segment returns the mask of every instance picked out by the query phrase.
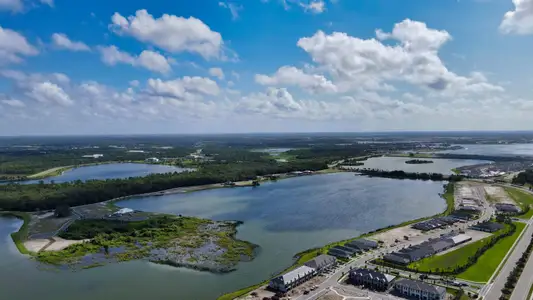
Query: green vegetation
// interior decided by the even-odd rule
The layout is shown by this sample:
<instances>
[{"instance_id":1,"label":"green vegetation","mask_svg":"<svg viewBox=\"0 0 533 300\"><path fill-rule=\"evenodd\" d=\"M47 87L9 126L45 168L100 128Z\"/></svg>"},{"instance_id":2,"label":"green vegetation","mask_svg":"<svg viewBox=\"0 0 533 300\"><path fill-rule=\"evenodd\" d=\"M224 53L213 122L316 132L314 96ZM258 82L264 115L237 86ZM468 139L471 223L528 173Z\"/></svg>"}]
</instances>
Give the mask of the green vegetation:
<instances>
[{"instance_id":1,"label":"green vegetation","mask_svg":"<svg viewBox=\"0 0 533 300\"><path fill-rule=\"evenodd\" d=\"M519 173L512 179L512 182L513 184L522 185L528 184L532 185L533 183L533 169L529 169Z\"/></svg>"},{"instance_id":2,"label":"green vegetation","mask_svg":"<svg viewBox=\"0 0 533 300\"><path fill-rule=\"evenodd\" d=\"M408 160L404 162L407 164L430 164L434 162L430 160L424 160L414 159L412 160Z\"/></svg>"},{"instance_id":3,"label":"green vegetation","mask_svg":"<svg viewBox=\"0 0 533 300\"><path fill-rule=\"evenodd\" d=\"M531 207L533 204L533 195L531 194L515 188L512 188L506 187L505 190L508 194L516 203L520 205L521 208L523 213L519 216L525 219L529 219L533 217L533 209L532 211Z\"/></svg>"},{"instance_id":4,"label":"green vegetation","mask_svg":"<svg viewBox=\"0 0 533 300\"><path fill-rule=\"evenodd\" d=\"M511 272L507 279L506 283L503 289L501 290L502 294L499 300L506 300L510 298L519 279L527 263L533 249L533 235L530 239L528 246L517 263L515 267ZM531 295L531 290L530 293Z\"/></svg>"},{"instance_id":5,"label":"green vegetation","mask_svg":"<svg viewBox=\"0 0 533 300\"><path fill-rule=\"evenodd\" d=\"M358 172L364 175L367 175L373 177L380 177L398 179L426 180L438 181L442 181L447 180L452 182L461 181L464 177L457 175L453 175L447 176L442 174L436 173L411 173L399 170L390 171L386 171L377 169L359 169Z\"/></svg>"},{"instance_id":6,"label":"green vegetation","mask_svg":"<svg viewBox=\"0 0 533 300\"><path fill-rule=\"evenodd\" d=\"M300 170L317 170L326 169L327 165L324 161L316 160L301 160L284 163L278 163L274 160L265 160L258 154L257 161L239 161L222 163L213 162L202 164L196 172L153 174L148 176L124 179L94 180L85 182L79 181L56 184L34 184L30 185L8 184L0 186L0 209L19 211L29 211L54 209L60 204L75 206L96 203L116 198L145 193L155 192L173 188L203 185L233 181L239 181L252 180L261 175L290 172Z\"/></svg>"},{"instance_id":7,"label":"green vegetation","mask_svg":"<svg viewBox=\"0 0 533 300\"><path fill-rule=\"evenodd\" d=\"M438 255L432 256L411 264L409 267L423 272L434 272L438 273L442 271L447 272L453 271L456 267L465 265L475 256L478 251L489 245L493 237L487 237L487 238L471 243L460 248L442 255ZM509 231L511 229L509 225L506 225L506 228L494 233L496 236Z\"/></svg>"},{"instance_id":8,"label":"green vegetation","mask_svg":"<svg viewBox=\"0 0 533 300\"><path fill-rule=\"evenodd\" d=\"M178 265L182 264L180 257L186 254L190 256L186 259L189 263L198 261L204 253L197 256L193 254L194 250L201 247L206 243L213 242L226 251L221 255L212 259L224 267L232 266L241 260L242 256L253 257L253 250L254 246L246 242L234 239L236 231L235 224L224 223L223 225L207 220L190 217L179 217L163 215L155 215L143 221L127 222L116 220L79 220L70 226L67 231L60 234L62 238L75 240L90 239L88 242L72 245L61 251L45 252L40 252L35 255L36 259L42 262L55 265L69 265L76 266L81 257L93 253L105 254L106 258L113 258L119 261L124 261L149 257L151 249L172 249L170 253L178 258L158 262ZM120 249L120 251L112 253L111 249ZM103 262L97 261L94 266Z\"/></svg>"},{"instance_id":9,"label":"green vegetation","mask_svg":"<svg viewBox=\"0 0 533 300\"><path fill-rule=\"evenodd\" d=\"M27 213L23 212L0 212L0 216L12 216L23 220L23 224L18 231L11 234L12 239L20 253L25 254L31 254L24 245L24 241L27 239L28 233L29 228L28 227L31 220L31 215Z\"/></svg>"},{"instance_id":10,"label":"green vegetation","mask_svg":"<svg viewBox=\"0 0 533 300\"><path fill-rule=\"evenodd\" d=\"M516 222L516 229L513 234L502 239L480 256L475 264L456 277L477 282L484 282L488 281L517 239L526 225L524 223Z\"/></svg>"},{"instance_id":11,"label":"green vegetation","mask_svg":"<svg viewBox=\"0 0 533 300\"><path fill-rule=\"evenodd\" d=\"M450 170L452 171L452 172L457 175L461 174L461 171L456 168Z\"/></svg>"}]
</instances>

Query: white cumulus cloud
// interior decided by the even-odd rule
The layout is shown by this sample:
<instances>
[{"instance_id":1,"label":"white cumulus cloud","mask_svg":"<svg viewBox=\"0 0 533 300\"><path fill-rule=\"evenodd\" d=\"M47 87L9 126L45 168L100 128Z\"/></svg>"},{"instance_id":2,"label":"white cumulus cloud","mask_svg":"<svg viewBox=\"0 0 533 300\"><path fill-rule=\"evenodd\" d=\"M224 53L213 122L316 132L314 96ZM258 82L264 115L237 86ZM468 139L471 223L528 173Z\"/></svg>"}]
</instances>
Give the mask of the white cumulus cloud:
<instances>
[{"instance_id":1,"label":"white cumulus cloud","mask_svg":"<svg viewBox=\"0 0 533 300\"><path fill-rule=\"evenodd\" d=\"M170 58L167 58L157 52L149 50L145 50L137 57L123 51L119 50L116 46L112 45L113 46L102 47L98 47L103 62L108 65L113 66L120 63L128 64L134 66L139 66L154 72L165 74L169 73L172 70L171 65L174 61Z\"/></svg>"},{"instance_id":2,"label":"white cumulus cloud","mask_svg":"<svg viewBox=\"0 0 533 300\"><path fill-rule=\"evenodd\" d=\"M22 102L22 101L14 99L9 99L5 100L1 100L0 102L8 106L18 108L22 108L27 106Z\"/></svg>"},{"instance_id":3,"label":"white cumulus cloud","mask_svg":"<svg viewBox=\"0 0 533 300\"><path fill-rule=\"evenodd\" d=\"M222 69L220 68L210 68L209 71L209 75L218 78L219 80L223 80L225 76L225 75Z\"/></svg>"},{"instance_id":4,"label":"white cumulus cloud","mask_svg":"<svg viewBox=\"0 0 533 300\"><path fill-rule=\"evenodd\" d=\"M274 86L297 86L311 93L336 92L337 88L334 84L322 75L311 74L307 74L303 71L293 66L283 66L274 74L270 76L259 74L255 75L255 81L261 85Z\"/></svg>"},{"instance_id":5,"label":"white cumulus cloud","mask_svg":"<svg viewBox=\"0 0 533 300\"><path fill-rule=\"evenodd\" d=\"M78 41L73 41L68 38L68 36L62 33L54 33L52 36L52 41L55 47L62 49L64 49L74 51L90 51L90 49L85 43Z\"/></svg>"},{"instance_id":6,"label":"white cumulus cloud","mask_svg":"<svg viewBox=\"0 0 533 300\"><path fill-rule=\"evenodd\" d=\"M197 18L192 17L186 18L165 14L159 18L155 18L145 10L138 10L134 16L125 17L116 12L113 16L110 29L118 34L131 36L142 42L149 43L167 51L176 53L183 52L189 52L199 54L205 58L220 58L223 42L220 33L211 30L207 25Z\"/></svg>"},{"instance_id":7,"label":"white cumulus cloud","mask_svg":"<svg viewBox=\"0 0 533 300\"><path fill-rule=\"evenodd\" d=\"M58 104L64 106L68 106L74 103L70 98L70 96L59 86L51 82L45 81L34 85L31 90L26 93L27 96L32 98L40 102L45 103L53 103Z\"/></svg>"},{"instance_id":8,"label":"white cumulus cloud","mask_svg":"<svg viewBox=\"0 0 533 300\"><path fill-rule=\"evenodd\" d=\"M0 64L11 63L18 63L22 61L21 56L33 56L38 54L39 52L35 47L31 45L23 35L15 31L9 29L5 29L0 26Z\"/></svg>"},{"instance_id":9,"label":"white cumulus cloud","mask_svg":"<svg viewBox=\"0 0 533 300\"><path fill-rule=\"evenodd\" d=\"M500 25L500 29L503 33L510 34L533 34L533 0L513 0L513 2L515 9L511 11L506 12L502 21Z\"/></svg>"},{"instance_id":10,"label":"white cumulus cloud","mask_svg":"<svg viewBox=\"0 0 533 300\"><path fill-rule=\"evenodd\" d=\"M186 101L197 100L201 100L203 95L215 96L219 94L220 90L216 82L208 78L198 77L193 77L185 76L185 77L178 79L166 81L159 79L149 79L147 85L147 93L152 96L159 97L166 97Z\"/></svg>"}]
</instances>

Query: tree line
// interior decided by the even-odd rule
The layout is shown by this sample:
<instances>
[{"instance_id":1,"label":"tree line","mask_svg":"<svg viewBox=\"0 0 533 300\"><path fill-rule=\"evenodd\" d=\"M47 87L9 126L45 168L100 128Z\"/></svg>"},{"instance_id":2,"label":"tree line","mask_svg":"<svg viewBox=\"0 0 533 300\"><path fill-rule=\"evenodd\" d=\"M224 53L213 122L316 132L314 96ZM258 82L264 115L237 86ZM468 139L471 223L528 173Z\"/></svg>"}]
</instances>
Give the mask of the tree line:
<instances>
[{"instance_id":1,"label":"tree line","mask_svg":"<svg viewBox=\"0 0 533 300\"><path fill-rule=\"evenodd\" d=\"M528 169L518 174L512 179L512 183L515 184L522 185L529 184L533 184L533 169Z\"/></svg>"},{"instance_id":2,"label":"tree line","mask_svg":"<svg viewBox=\"0 0 533 300\"><path fill-rule=\"evenodd\" d=\"M373 177L380 177L398 179L426 180L439 181L449 181L453 182L460 181L464 178L459 175L445 175L438 173L415 173L402 171L400 170L388 171L377 169L359 169L358 172L365 175Z\"/></svg>"},{"instance_id":3,"label":"tree line","mask_svg":"<svg viewBox=\"0 0 533 300\"><path fill-rule=\"evenodd\" d=\"M197 171L180 173L153 174L145 177L135 177L124 179L92 180L84 182L80 180L72 182L46 184L42 183L27 185L11 183L0 186L0 210L26 211L47 210L55 209L60 204L64 205L75 206L96 203L120 197L153 192L174 188L220 183L231 181L251 180L262 175L281 173L303 170L310 170L314 171L328 168L323 160L297 160L289 163L276 163L275 161L207 164L200 167Z\"/></svg>"}]
</instances>

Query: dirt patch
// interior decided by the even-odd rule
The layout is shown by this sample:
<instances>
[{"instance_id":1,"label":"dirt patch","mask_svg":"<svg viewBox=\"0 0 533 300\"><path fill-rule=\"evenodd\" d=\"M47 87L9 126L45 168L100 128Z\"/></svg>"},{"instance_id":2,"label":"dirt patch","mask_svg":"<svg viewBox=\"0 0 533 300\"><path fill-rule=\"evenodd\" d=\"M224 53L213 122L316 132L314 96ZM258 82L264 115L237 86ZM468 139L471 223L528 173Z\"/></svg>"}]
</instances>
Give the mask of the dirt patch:
<instances>
[{"instance_id":1,"label":"dirt patch","mask_svg":"<svg viewBox=\"0 0 533 300\"><path fill-rule=\"evenodd\" d=\"M373 240L378 240L383 242L385 246L390 246L396 244L396 240L400 241L404 241L404 236L408 236L410 240L411 239L425 234L421 231L413 228L409 224L408 226L400 227L380 233L373 236L372 237Z\"/></svg>"},{"instance_id":2,"label":"dirt patch","mask_svg":"<svg viewBox=\"0 0 533 300\"><path fill-rule=\"evenodd\" d=\"M24 242L24 245L28 251L33 252L38 252L43 248L50 243L50 240L48 239L35 239L33 240L29 240Z\"/></svg>"},{"instance_id":3,"label":"dirt patch","mask_svg":"<svg viewBox=\"0 0 533 300\"><path fill-rule=\"evenodd\" d=\"M77 244L85 242L90 241L89 239L83 240L67 240L57 237L53 237L52 239L54 242L44 249L42 250L45 251L59 251L64 249L74 244Z\"/></svg>"},{"instance_id":4,"label":"dirt patch","mask_svg":"<svg viewBox=\"0 0 533 300\"><path fill-rule=\"evenodd\" d=\"M509 196L503 187L486 185L484 189L488 196L488 198L491 202L500 203L516 204Z\"/></svg>"},{"instance_id":5,"label":"dirt patch","mask_svg":"<svg viewBox=\"0 0 533 300\"><path fill-rule=\"evenodd\" d=\"M344 297L340 296L336 294L332 291L328 291L325 295L318 297L317 300L344 300Z\"/></svg>"}]
</instances>

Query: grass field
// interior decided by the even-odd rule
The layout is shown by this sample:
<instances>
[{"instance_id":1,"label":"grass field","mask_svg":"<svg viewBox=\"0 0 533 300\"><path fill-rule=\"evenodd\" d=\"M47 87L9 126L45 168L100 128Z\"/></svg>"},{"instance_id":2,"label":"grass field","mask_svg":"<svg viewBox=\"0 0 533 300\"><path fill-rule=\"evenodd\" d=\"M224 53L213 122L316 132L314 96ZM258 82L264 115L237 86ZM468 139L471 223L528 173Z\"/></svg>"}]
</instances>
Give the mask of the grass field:
<instances>
[{"instance_id":1,"label":"grass field","mask_svg":"<svg viewBox=\"0 0 533 300\"><path fill-rule=\"evenodd\" d=\"M494 246L485 252L478 260L475 264L456 277L463 279L478 282L487 282L495 271L515 242L525 227L524 223L515 222L516 230L514 234L501 240Z\"/></svg>"},{"instance_id":2,"label":"grass field","mask_svg":"<svg viewBox=\"0 0 533 300\"><path fill-rule=\"evenodd\" d=\"M513 200L519 204L522 208L523 209L528 206L530 207L529 211L523 215L520 216L520 218L529 219L533 216L533 208L530 206L533 205L533 195L518 189L506 187L505 189L506 191Z\"/></svg>"}]
</instances>

